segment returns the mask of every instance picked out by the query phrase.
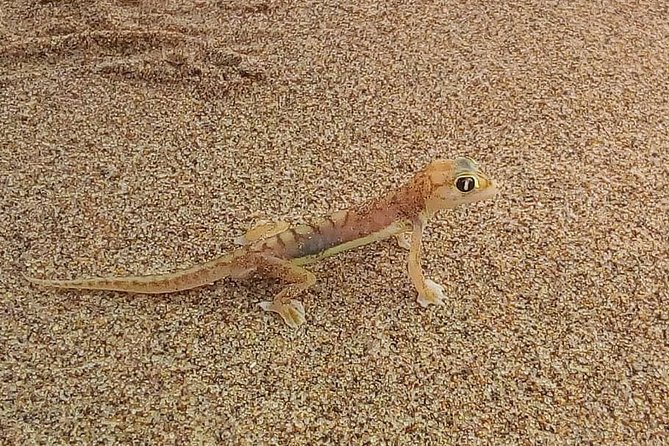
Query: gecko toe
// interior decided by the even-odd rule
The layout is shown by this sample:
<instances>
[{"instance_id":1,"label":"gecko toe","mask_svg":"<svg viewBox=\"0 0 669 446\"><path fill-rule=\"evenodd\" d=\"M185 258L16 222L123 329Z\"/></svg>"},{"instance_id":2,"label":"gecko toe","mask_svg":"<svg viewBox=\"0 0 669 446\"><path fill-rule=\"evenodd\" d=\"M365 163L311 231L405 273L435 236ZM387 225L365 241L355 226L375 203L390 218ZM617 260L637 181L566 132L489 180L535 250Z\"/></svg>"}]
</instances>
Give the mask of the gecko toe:
<instances>
[{"instance_id":1,"label":"gecko toe","mask_svg":"<svg viewBox=\"0 0 669 446\"><path fill-rule=\"evenodd\" d=\"M417 301L424 308L425 308L432 304L441 306L445 306L445 295L443 286L429 279L424 282L426 287L424 293L419 294Z\"/></svg>"},{"instance_id":2,"label":"gecko toe","mask_svg":"<svg viewBox=\"0 0 669 446\"><path fill-rule=\"evenodd\" d=\"M278 313L289 327L293 328L297 328L306 322L304 307L300 301L296 300L292 300L288 303L272 302L265 301L258 304L263 310Z\"/></svg>"}]
</instances>

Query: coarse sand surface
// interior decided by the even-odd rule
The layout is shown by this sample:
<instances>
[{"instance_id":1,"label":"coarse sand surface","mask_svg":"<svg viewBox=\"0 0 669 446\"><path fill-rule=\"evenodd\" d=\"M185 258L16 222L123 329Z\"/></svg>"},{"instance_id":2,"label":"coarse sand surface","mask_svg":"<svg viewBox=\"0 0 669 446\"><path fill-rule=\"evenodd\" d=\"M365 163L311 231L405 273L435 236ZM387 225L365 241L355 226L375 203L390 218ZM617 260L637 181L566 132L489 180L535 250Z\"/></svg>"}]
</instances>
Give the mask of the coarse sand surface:
<instances>
[{"instance_id":1,"label":"coarse sand surface","mask_svg":"<svg viewBox=\"0 0 669 446\"><path fill-rule=\"evenodd\" d=\"M669 7L667 1L389 1L229 0L171 1L145 0L0 0L0 444L306 445L669 444ZM406 273L406 253L391 240L333 257L311 267L319 282L303 297L308 323L296 331L257 307L281 286L272 280L227 281L172 295L146 296L110 292L60 291L29 285L23 274L50 279L166 272L212 259L233 248L233 239L260 220L299 220L345 208L398 185L435 157L471 156L502 186L497 198L440 214L426 232L424 266L430 277L446 286L446 306L421 309Z\"/></svg>"}]
</instances>

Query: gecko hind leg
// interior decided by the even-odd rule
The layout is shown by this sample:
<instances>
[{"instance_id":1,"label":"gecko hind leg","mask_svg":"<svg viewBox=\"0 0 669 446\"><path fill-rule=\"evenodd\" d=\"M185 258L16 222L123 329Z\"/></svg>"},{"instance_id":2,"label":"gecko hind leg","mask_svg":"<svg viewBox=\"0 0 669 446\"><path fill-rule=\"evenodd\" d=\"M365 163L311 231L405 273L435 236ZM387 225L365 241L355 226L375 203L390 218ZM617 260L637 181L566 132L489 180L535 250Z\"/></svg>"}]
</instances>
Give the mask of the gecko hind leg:
<instances>
[{"instance_id":1,"label":"gecko hind leg","mask_svg":"<svg viewBox=\"0 0 669 446\"><path fill-rule=\"evenodd\" d=\"M255 263L262 272L268 276L278 278L289 283L276 295L271 302L267 301L259 303L259 306L265 310L277 313L281 316L285 323L292 328L296 328L303 324L306 320L304 307L300 301L295 299L299 295L315 284L316 278L313 273L286 260L269 256L258 256Z\"/></svg>"},{"instance_id":2,"label":"gecko hind leg","mask_svg":"<svg viewBox=\"0 0 669 446\"><path fill-rule=\"evenodd\" d=\"M234 242L239 245L247 245L258 240L268 238L285 231L290 227L290 224L284 221L280 221L270 222L262 221L247 231L245 234L234 239Z\"/></svg>"}]
</instances>

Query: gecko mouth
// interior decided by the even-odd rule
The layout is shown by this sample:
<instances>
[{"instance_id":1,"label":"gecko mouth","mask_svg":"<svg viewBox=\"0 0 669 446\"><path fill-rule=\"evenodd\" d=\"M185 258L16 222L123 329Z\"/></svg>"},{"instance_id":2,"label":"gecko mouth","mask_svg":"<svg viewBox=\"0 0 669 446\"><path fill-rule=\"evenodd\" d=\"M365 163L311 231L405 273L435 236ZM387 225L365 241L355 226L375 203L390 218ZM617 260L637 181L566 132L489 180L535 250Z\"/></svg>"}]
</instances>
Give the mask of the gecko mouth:
<instances>
[{"instance_id":1,"label":"gecko mouth","mask_svg":"<svg viewBox=\"0 0 669 446\"><path fill-rule=\"evenodd\" d=\"M488 199L493 197L499 193L500 191L497 183L483 176L480 180L481 186L481 190L476 194L475 201L479 201Z\"/></svg>"},{"instance_id":2,"label":"gecko mouth","mask_svg":"<svg viewBox=\"0 0 669 446\"><path fill-rule=\"evenodd\" d=\"M486 198L490 198L500 193L500 189L498 188L496 183L493 183L492 180L489 184L489 186L483 194Z\"/></svg>"}]
</instances>

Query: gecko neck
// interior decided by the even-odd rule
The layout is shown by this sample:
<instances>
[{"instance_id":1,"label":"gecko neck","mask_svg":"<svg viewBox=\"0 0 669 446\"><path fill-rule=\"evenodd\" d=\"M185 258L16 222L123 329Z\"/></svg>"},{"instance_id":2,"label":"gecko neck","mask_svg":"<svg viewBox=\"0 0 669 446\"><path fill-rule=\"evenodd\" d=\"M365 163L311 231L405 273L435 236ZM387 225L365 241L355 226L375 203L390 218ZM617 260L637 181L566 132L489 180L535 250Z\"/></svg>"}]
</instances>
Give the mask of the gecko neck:
<instances>
[{"instance_id":1,"label":"gecko neck","mask_svg":"<svg viewBox=\"0 0 669 446\"><path fill-rule=\"evenodd\" d=\"M357 230L359 236L363 236L380 230L388 226L397 221L403 221L410 220L420 213L424 207L417 198L408 184L399 188L389 192L382 197L371 200L349 210L350 216L348 225Z\"/></svg>"}]
</instances>

